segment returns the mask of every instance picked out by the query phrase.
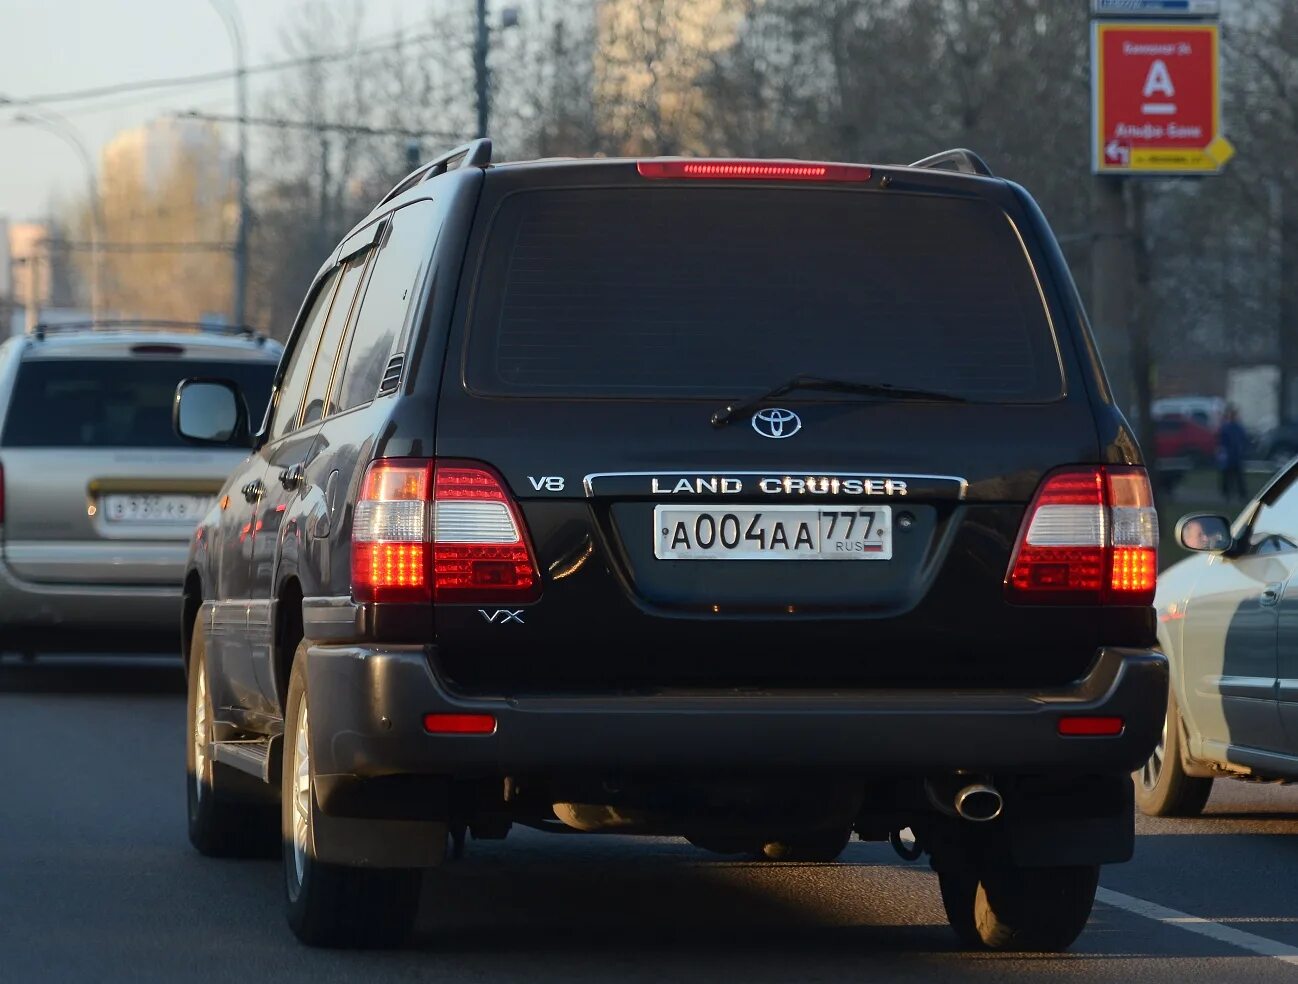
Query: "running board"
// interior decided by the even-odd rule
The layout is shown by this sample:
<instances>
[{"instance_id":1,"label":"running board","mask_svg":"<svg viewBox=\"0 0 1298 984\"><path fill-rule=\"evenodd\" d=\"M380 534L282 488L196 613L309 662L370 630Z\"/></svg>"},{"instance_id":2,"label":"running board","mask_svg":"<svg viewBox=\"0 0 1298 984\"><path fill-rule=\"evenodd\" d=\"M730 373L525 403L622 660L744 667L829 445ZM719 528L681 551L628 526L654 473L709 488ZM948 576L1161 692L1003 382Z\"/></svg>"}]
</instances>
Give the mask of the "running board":
<instances>
[{"instance_id":1,"label":"running board","mask_svg":"<svg viewBox=\"0 0 1298 984\"><path fill-rule=\"evenodd\" d=\"M277 763L278 756L274 754L278 749L282 736L275 736L266 738L247 740L236 740L213 742L210 747L213 760L230 766L240 771L255 776L265 782L270 782L276 778L278 770L272 768L272 763Z\"/></svg>"}]
</instances>

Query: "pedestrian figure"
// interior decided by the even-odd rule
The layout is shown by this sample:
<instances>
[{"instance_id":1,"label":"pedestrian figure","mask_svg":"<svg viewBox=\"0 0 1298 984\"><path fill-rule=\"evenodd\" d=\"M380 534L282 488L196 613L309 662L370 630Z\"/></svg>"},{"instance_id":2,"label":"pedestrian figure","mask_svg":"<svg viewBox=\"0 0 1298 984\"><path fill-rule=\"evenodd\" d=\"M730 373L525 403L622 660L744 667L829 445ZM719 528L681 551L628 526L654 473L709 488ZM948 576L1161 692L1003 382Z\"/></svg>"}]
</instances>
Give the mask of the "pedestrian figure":
<instances>
[{"instance_id":1,"label":"pedestrian figure","mask_svg":"<svg viewBox=\"0 0 1298 984\"><path fill-rule=\"evenodd\" d=\"M1243 475L1243 464L1248 442L1247 434L1238 420L1238 414L1234 405L1228 405L1223 416L1223 420L1218 433L1218 450L1217 455L1222 494L1228 501L1235 497L1245 500L1248 496Z\"/></svg>"}]
</instances>

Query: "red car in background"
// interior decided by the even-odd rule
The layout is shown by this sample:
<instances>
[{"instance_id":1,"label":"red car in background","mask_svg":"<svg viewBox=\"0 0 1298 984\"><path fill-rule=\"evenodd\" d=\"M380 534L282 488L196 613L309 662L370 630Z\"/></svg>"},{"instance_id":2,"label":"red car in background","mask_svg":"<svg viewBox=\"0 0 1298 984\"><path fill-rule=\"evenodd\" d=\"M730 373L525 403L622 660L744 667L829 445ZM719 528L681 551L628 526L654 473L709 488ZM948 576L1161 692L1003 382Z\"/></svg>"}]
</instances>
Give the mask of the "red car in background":
<instances>
[{"instance_id":1,"label":"red car in background","mask_svg":"<svg viewBox=\"0 0 1298 984\"><path fill-rule=\"evenodd\" d=\"M1188 416L1166 416L1155 419L1155 451L1157 459L1164 460L1183 458L1189 459L1193 467L1206 467L1214 464L1218 445L1217 434L1215 430Z\"/></svg>"}]
</instances>

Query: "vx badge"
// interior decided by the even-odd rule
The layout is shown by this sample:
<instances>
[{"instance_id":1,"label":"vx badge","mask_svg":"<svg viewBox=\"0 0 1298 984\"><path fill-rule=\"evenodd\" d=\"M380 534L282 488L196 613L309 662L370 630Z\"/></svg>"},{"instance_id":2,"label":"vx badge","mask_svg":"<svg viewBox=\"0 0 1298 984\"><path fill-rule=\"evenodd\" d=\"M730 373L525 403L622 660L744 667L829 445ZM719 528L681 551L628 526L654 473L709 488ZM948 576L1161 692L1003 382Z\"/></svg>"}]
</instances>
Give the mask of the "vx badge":
<instances>
[{"instance_id":1,"label":"vx badge","mask_svg":"<svg viewBox=\"0 0 1298 984\"><path fill-rule=\"evenodd\" d=\"M479 613L487 622L495 624L506 624L510 622L515 622L519 624L525 624L522 616L524 610L509 610L499 609L489 613L485 610L479 609Z\"/></svg>"}]
</instances>

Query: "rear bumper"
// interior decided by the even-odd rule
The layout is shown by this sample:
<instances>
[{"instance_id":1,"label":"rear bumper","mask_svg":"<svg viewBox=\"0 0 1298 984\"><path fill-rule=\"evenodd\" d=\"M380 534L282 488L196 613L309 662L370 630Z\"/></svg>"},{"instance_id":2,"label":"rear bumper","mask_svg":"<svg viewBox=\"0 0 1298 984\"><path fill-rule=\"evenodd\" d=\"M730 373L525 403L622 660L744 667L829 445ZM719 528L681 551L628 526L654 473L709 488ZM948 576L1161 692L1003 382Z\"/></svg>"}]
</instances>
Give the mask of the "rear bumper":
<instances>
[{"instance_id":1,"label":"rear bumper","mask_svg":"<svg viewBox=\"0 0 1298 984\"><path fill-rule=\"evenodd\" d=\"M465 778L511 775L612 774L726 775L823 772L841 776L928 775L963 769L994 774L1117 774L1132 771L1146 760L1163 726L1168 666L1162 654L1145 650L1103 649L1086 677L1059 690L977 692L872 691L825 695L684 694L643 696L538 697L489 699L459 697L438 679L424 647L312 645L308 657L312 753L322 792L358 779L405 774ZM498 721L495 734L481 736L433 736L421 724L426 713L489 713ZM1062 715L1101 715L1122 717L1126 728L1116 737L1060 737L1057 723Z\"/></svg>"},{"instance_id":2,"label":"rear bumper","mask_svg":"<svg viewBox=\"0 0 1298 984\"><path fill-rule=\"evenodd\" d=\"M0 561L0 647L6 650L113 652L179 652L181 596L179 572L175 586L136 586L101 584L38 583L19 578L6 563Z\"/></svg>"}]
</instances>

